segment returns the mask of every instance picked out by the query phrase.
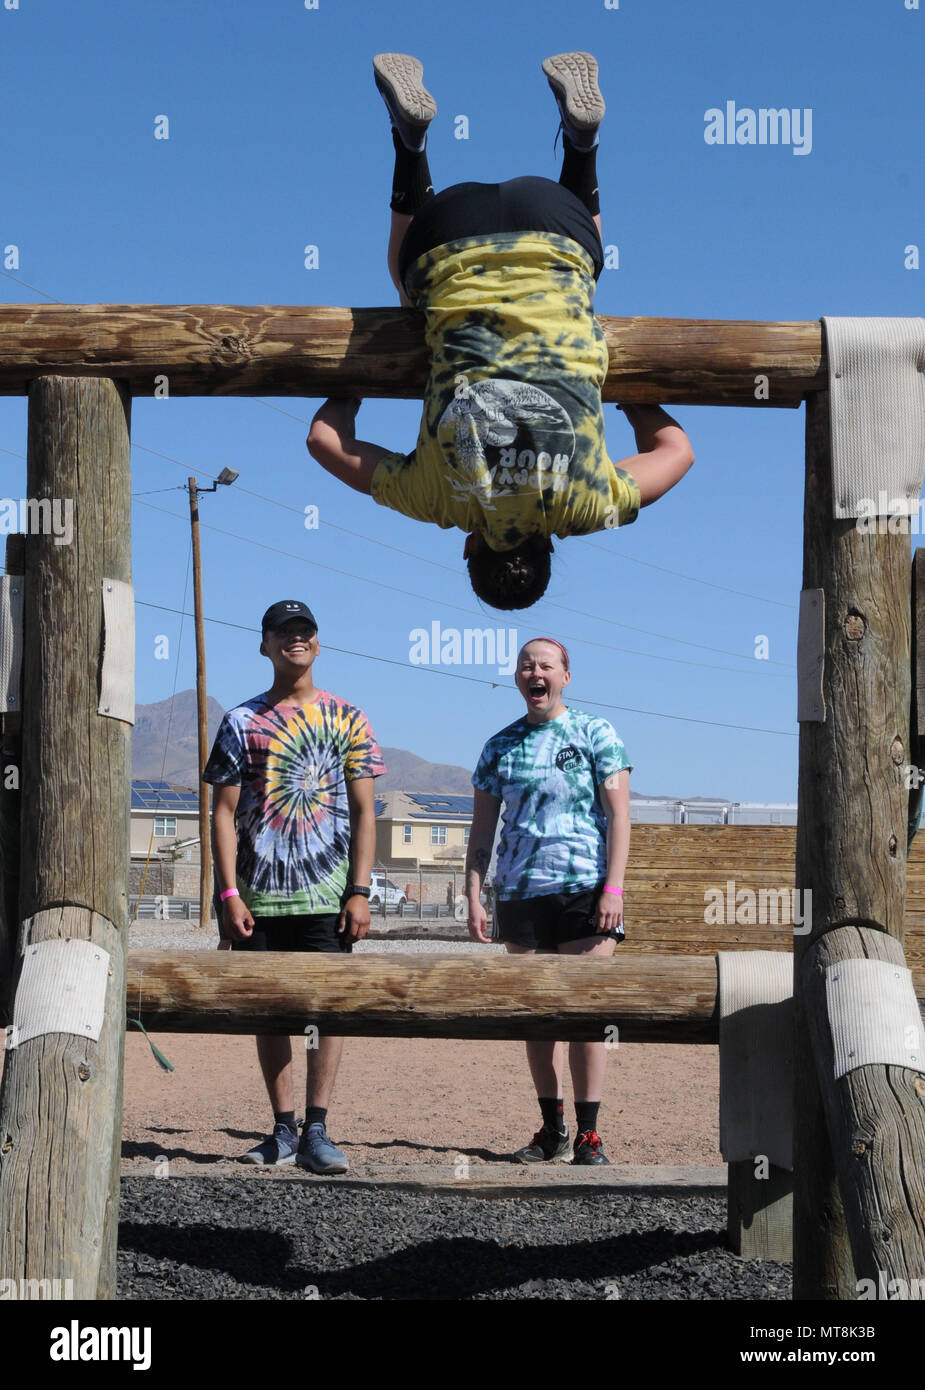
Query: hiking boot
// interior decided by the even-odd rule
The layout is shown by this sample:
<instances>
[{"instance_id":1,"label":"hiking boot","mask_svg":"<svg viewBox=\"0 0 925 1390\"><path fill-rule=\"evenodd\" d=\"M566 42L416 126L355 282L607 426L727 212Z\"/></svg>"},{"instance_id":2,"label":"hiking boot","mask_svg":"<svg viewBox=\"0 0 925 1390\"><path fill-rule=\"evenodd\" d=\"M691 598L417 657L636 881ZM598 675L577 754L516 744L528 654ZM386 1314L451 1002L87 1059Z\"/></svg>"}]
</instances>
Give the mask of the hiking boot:
<instances>
[{"instance_id":1,"label":"hiking boot","mask_svg":"<svg viewBox=\"0 0 925 1390\"><path fill-rule=\"evenodd\" d=\"M281 1166L295 1162L299 1143L299 1132L283 1122L275 1124L272 1135L238 1158L239 1162L258 1165Z\"/></svg>"},{"instance_id":2,"label":"hiking boot","mask_svg":"<svg viewBox=\"0 0 925 1390\"><path fill-rule=\"evenodd\" d=\"M567 1129L563 1132L550 1128L544 1124L534 1136L530 1144L516 1151L513 1155L514 1161L527 1164L537 1162L552 1161L566 1156L569 1151L569 1134Z\"/></svg>"},{"instance_id":3,"label":"hiking boot","mask_svg":"<svg viewBox=\"0 0 925 1390\"><path fill-rule=\"evenodd\" d=\"M597 83L598 65L593 56L584 52L569 52L547 58L542 65L559 107L563 132L575 148L585 150L593 148L598 142L598 129L605 113L605 104Z\"/></svg>"},{"instance_id":4,"label":"hiking boot","mask_svg":"<svg viewBox=\"0 0 925 1390\"><path fill-rule=\"evenodd\" d=\"M299 1142L296 1160L299 1166L309 1169L317 1174L335 1174L347 1172L349 1167L348 1159L328 1138L324 1123L316 1122L305 1129Z\"/></svg>"},{"instance_id":5,"label":"hiking boot","mask_svg":"<svg viewBox=\"0 0 925 1390\"><path fill-rule=\"evenodd\" d=\"M576 1135L572 1163L576 1165L609 1165L610 1161L603 1152L601 1140L597 1132L592 1130Z\"/></svg>"},{"instance_id":6,"label":"hiking boot","mask_svg":"<svg viewBox=\"0 0 925 1390\"><path fill-rule=\"evenodd\" d=\"M436 102L422 84L423 67L419 60L407 54L383 53L375 56L373 62L376 86L385 101L392 123L406 147L411 150L423 151L427 128L437 112Z\"/></svg>"}]
</instances>

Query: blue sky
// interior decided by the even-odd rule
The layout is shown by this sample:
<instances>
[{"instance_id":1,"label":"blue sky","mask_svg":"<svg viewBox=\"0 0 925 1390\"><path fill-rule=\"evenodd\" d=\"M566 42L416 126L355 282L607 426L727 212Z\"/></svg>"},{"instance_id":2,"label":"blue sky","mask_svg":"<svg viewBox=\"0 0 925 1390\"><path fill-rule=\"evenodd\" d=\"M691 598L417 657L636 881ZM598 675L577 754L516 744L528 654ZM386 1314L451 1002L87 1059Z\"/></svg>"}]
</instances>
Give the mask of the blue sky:
<instances>
[{"instance_id":1,"label":"blue sky","mask_svg":"<svg viewBox=\"0 0 925 1390\"><path fill-rule=\"evenodd\" d=\"M555 107L539 65L547 54L580 47L598 55L607 107L598 166L605 242L619 247L620 268L602 273L595 307L601 315L814 320L825 314L921 315L921 271L905 269L904 247L925 243L920 117L925 13L902 0L779 0L771 7L731 0L623 0L612 10L602 0L379 4L292 0L168 0L142 7L109 0L0 0L0 108L5 136L0 258L14 245L19 265L0 276L4 301L394 305L385 259L392 153L385 110L371 80L371 56L380 49L415 52L440 109L428 142L435 185L536 173L558 178ZM316 400L136 399L133 408L133 558L137 613L137 699L154 702L195 683L195 658L190 610L187 475L207 481L228 465L241 480L201 501L209 694L227 707L267 687L269 667L257 649L259 615L276 598L303 597L318 615L322 648L315 681L366 709L380 742L472 767L485 738L523 711L510 677L489 666L410 666L413 629L517 628L516 642L546 632L568 645L574 668L571 703L610 717L630 753L638 792L785 801L796 799L795 644L802 547L803 411L676 408L698 455L689 477L627 530L559 542L548 597L527 614L497 615L474 600L461 563L463 534L414 523L347 490L310 460L303 442ZM740 107L812 110L812 148L707 145L704 112L732 100ZM22 496L27 407L21 397L0 399L0 497ZM420 419L417 402L367 401L358 420L361 437L410 451ZM619 411L604 407L612 458L634 452L633 438ZM170 139L155 140L155 119L167 115ZM305 246L318 246L318 269L304 268ZM469 139L455 138L455 116L467 115ZM318 529L305 529L305 507L318 507ZM754 658L758 637L767 637L768 661Z\"/></svg>"}]
</instances>

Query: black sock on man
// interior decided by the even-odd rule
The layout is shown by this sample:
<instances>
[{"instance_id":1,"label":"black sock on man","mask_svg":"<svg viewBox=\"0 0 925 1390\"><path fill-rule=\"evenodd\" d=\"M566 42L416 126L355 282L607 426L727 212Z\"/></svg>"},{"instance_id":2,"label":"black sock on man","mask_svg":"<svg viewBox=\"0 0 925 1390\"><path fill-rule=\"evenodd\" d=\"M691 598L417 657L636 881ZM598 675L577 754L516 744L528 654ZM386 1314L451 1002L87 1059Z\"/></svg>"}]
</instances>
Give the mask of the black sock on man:
<instances>
[{"instance_id":1,"label":"black sock on man","mask_svg":"<svg viewBox=\"0 0 925 1390\"><path fill-rule=\"evenodd\" d=\"M575 1104L577 1129L579 1134L586 1133L592 1131L596 1132L600 1102L576 1101Z\"/></svg>"},{"instance_id":2,"label":"black sock on man","mask_svg":"<svg viewBox=\"0 0 925 1390\"><path fill-rule=\"evenodd\" d=\"M294 1110L283 1112L274 1112L274 1123L277 1124L285 1123L291 1129L295 1131L297 1127L296 1122L296 1116Z\"/></svg>"},{"instance_id":3,"label":"black sock on man","mask_svg":"<svg viewBox=\"0 0 925 1390\"><path fill-rule=\"evenodd\" d=\"M317 1123L324 1125L326 1121L327 1112L327 1108L311 1106L307 1108L305 1123L306 1131L310 1125Z\"/></svg>"},{"instance_id":4,"label":"black sock on man","mask_svg":"<svg viewBox=\"0 0 925 1390\"><path fill-rule=\"evenodd\" d=\"M539 1103L544 1124L549 1129L556 1130L561 1134L566 1132L563 1110L563 1098L539 1098Z\"/></svg>"},{"instance_id":5,"label":"black sock on man","mask_svg":"<svg viewBox=\"0 0 925 1390\"><path fill-rule=\"evenodd\" d=\"M395 163L390 209L411 216L434 196L434 191L425 148L418 151L410 150L403 142L397 130L393 125L392 134L395 151Z\"/></svg>"},{"instance_id":6,"label":"black sock on man","mask_svg":"<svg viewBox=\"0 0 925 1390\"><path fill-rule=\"evenodd\" d=\"M593 216L599 214L600 206L596 163L597 147L585 150L576 148L570 141L567 135L563 130L563 165L559 180L560 184L579 198Z\"/></svg>"}]
</instances>

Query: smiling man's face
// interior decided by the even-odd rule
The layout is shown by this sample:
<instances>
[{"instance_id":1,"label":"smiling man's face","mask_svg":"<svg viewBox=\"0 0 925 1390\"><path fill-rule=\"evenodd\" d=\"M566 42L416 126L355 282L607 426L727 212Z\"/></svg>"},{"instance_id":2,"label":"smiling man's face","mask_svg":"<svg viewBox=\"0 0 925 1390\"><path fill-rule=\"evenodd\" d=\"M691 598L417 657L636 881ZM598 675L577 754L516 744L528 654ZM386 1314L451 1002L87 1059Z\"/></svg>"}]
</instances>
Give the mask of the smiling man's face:
<instances>
[{"instance_id":1,"label":"smiling man's face","mask_svg":"<svg viewBox=\"0 0 925 1390\"><path fill-rule=\"evenodd\" d=\"M280 627L266 632L263 636L260 651L269 657L275 666L279 663L288 668L309 666L319 651L317 630L303 618L299 617L289 620Z\"/></svg>"}]
</instances>

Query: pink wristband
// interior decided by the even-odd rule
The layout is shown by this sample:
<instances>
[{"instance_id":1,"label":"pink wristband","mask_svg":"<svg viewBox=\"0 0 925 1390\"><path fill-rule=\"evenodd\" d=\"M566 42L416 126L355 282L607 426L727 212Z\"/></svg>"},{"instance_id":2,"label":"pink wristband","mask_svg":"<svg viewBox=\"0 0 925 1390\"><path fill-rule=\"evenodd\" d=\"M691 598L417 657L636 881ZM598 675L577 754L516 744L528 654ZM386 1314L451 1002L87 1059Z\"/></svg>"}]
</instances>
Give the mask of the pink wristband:
<instances>
[{"instance_id":1,"label":"pink wristband","mask_svg":"<svg viewBox=\"0 0 925 1390\"><path fill-rule=\"evenodd\" d=\"M240 896L238 890L235 888L231 888L221 892L220 897L221 901L224 901L232 896Z\"/></svg>"},{"instance_id":2,"label":"pink wristband","mask_svg":"<svg viewBox=\"0 0 925 1390\"><path fill-rule=\"evenodd\" d=\"M602 890L603 893L606 893L621 896L623 895L623 891L622 887L612 887L605 885Z\"/></svg>"}]
</instances>

